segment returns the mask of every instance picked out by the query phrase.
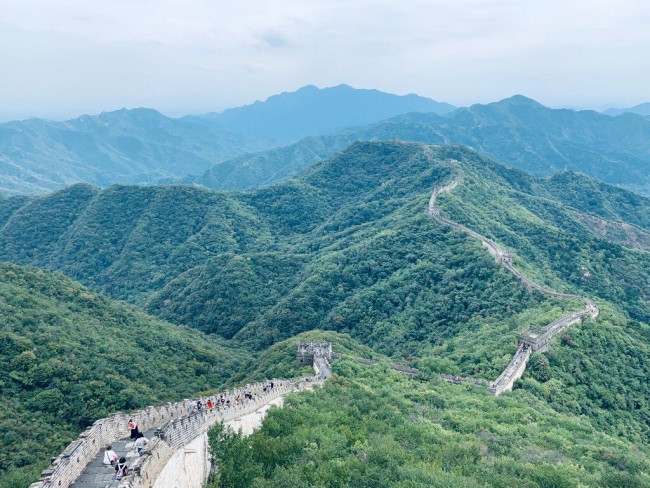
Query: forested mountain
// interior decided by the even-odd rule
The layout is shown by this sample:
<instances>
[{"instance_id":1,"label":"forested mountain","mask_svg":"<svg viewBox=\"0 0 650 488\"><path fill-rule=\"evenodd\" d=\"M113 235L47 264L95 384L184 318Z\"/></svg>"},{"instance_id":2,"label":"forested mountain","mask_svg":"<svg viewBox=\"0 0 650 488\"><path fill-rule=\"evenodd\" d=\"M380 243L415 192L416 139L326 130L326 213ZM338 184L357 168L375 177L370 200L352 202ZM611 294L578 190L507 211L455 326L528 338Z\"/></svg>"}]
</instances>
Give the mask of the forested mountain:
<instances>
[{"instance_id":1,"label":"forested mountain","mask_svg":"<svg viewBox=\"0 0 650 488\"><path fill-rule=\"evenodd\" d=\"M636 319L646 321L650 316L647 300L649 256L628 247L644 247L650 228L650 207L646 198L569 173L544 180L505 168L461 147L436 147L431 161L418 143L357 143L336 157L309 168L294 180L266 189L246 193L218 192L183 186L157 187L112 187L102 191L81 184L47 196L18 202L8 199L0 202L5 221L0 233L0 259L59 270L114 297L131 301L168 320L253 343L258 348L306 330L321 328L348 332L387 353L409 355L425 341L431 343L460 334L460 323L473 330L489 316L495 326L509 327L499 321L527 308L540 307L535 314L542 320L560 305L522 291L515 281L495 267L475 240L442 230L423 213L431 189L461 170L444 162L450 158L462 160L462 171L473 178L444 202L454 201L453 213L463 222L519 251L530 271L554 286L611 300ZM501 364L489 364L475 369L496 372Z\"/></svg>"},{"instance_id":2,"label":"forested mountain","mask_svg":"<svg viewBox=\"0 0 650 488\"><path fill-rule=\"evenodd\" d=\"M435 114L406 114L374 124L328 136L310 137L286 148L277 148L257 154L246 155L223 163L212 168L199 177L187 180L215 189L245 189L268 185L294 175L313 162L333 155L357 140L382 140L399 139L440 144L463 143L508 165L525 170L537 175L548 175L561 170L577 171L611 184L621 186L643 194L650 194L650 120L630 112L614 118L592 111L557 110L546 107L526 97L516 96L494 103L463 108L442 116Z\"/></svg>"},{"instance_id":3,"label":"forested mountain","mask_svg":"<svg viewBox=\"0 0 650 488\"><path fill-rule=\"evenodd\" d=\"M250 354L240 348L229 346L217 338L155 319L132 306L116 302L94 293L64 275L3 263L0 267L0 315L2 322L0 333L0 424L2 434L0 438L0 486L27 486L48 463L49 458L57 453L94 421L111 413L162 404L224 385L228 379L249 364Z\"/></svg>"},{"instance_id":4,"label":"forested mountain","mask_svg":"<svg viewBox=\"0 0 650 488\"><path fill-rule=\"evenodd\" d=\"M246 152L268 148L271 144L262 138L236 135L200 124L169 118L154 110L153 109L124 109L95 116L84 116L63 122L56 122L39 119L31 119L0 124L0 192L8 194L21 193L41 193L75 183L84 182L100 186L107 186L114 183L136 184L141 183L153 183L162 178L178 178L205 170L220 161Z\"/></svg>"},{"instance_id":5,"label":"forested mountain","mask_svg":"<svg viewBox=\"0 0 650 488\"><path fill-rule=\"evenodd\" d=\"M505 167L463 146L429 146L400 142L357 142L338 155L310 166L295 178L265 189L236 193L176 185L161 187L113 186L103 190L81 184L41 197L0 199L0 259L63 271L94 289L140 305L163 319L223 337L216 340L179 328L200 344L214 343L215 361L231 368L236 379L298 373L292 359L298 338L332 340L347 357L334 367L339 376L318 396L298 400L247 443L238 472L259 478L258 486L326 486L327 472L366 486L531 486L643 486L648 480L650 329L650 255L646 250L650 228L649 199L569 171L544 179ZM435 373L442 372L494 379L511 358L518 330L550 322L577 304L528 291L496 263L476 239L441 225L424 212L433 188L463 175L463 183L437 202L443 213L498 241L515 253L515 265L531 277L558 290L588 295L599 302L600 318L570 327L546 354L535 357L515 392L495 399L482 389L438 383ZM115 308L132 317L116 321L126 330L129 322L141 323L131 341L149 353L149 322L164 331L174 326L97 296L60 276L8 266L9 271L27 273L27 293L12 284L5 299L42 293L39 285L55 291L47 303L25 298L27 311L79 309L86 293L105 304L109 325ZM371 371L349 360L361 356L383 360L382 354L419 368L420 374L410 381L393 375L382 365ZM10 332L33 341L11 356L43 347L30 330L49 323L46 319L24 320L19 317ZM31 363L3 383L13 397L31 369ZM241 359L256 355L259 361L243 369L229 354L242 346L253 352L236 355ZM203 381L216 371L205 371L186 388L206 388ZM105 356L89 360L80 358L102 371ZM183 369L170 382L184 382ZM93 350L92 341L74 346ZM13 358L4 362L15 372Z\"/></svg>"},{"instance_id":6,"label":"forested mountain","mask_svg":"<svg viewBox=\"0 0 650 488\"><path fill-rule=\"evenodd\" d=\"M650 116L650 102L646 102L632 107L626 108L612 108L602 111L606 114L612 116L617 116L627 112L633 113L644 116Z\"/></svg>"},{"instance_id":7,"label":"forested mountain","mask_svg":"<svg viewBox=\"0 0 650 488\"><path fill-rule=\"evenodd\" d=\"M287 92L272 96L262 102L258 101L250 105L229 109L221 113L212 113L199 116L187 116L187 120L204 123L210 126L240 134L266 137L280 144L292 143L303 137L311 135L325 134L351 127L368 124L409 112L436 113L441 114L451 112L456 107L412 94L400 96L375 90L357 89L343 84L333 87L319 89L312 85L305 86L294 92Z\"/></svg>"}]
</instances>

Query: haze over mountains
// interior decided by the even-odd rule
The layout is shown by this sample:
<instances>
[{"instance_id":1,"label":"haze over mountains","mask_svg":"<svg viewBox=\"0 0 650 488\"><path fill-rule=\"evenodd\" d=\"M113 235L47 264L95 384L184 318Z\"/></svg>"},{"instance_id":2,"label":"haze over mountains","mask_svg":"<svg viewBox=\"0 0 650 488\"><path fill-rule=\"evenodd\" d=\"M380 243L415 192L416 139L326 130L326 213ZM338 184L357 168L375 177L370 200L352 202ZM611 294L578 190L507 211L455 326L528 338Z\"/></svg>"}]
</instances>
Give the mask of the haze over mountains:
<instances>
[{"instance_id":1,"label":"haze over mountains","mask_svg":"<svg viewBox=\"0 0 650 488\"><path fill-rule=\"evenodd\" d=\"M650 102L646 102L632 107L626 108L612 108L602 111L606 114L612 116L620 115L626 112L635 113L639 115L646 116L650 116Z\"/></svg>"},{"instance_id":2,"label":"haze over mountains","mask_svg":"<svg viewBox=\"0 0 650 488\"><path fill-rule=\"evenodd\" d=\"M294 92L275 95L262 102L258 101L253 104L227 110L221 113L216 113L185 117L190 120L199 121L214 127L245 135L268 137L278 144L287 144L309 135L326 134L354 126L365 125L405 113L412 112L445 114L453 111L457 107L412 94L399 96L375 90L358 89L342 84L335 87L320 89L312 85L308 85Z\"/></svg>"},{"instance_id":3,"label":"haze over mountains","mask_svg":"<svg viewBox=\"0 0 650 488\"><path fill-rule=\"evenodd\" d=\"M215 166L196 179L189 180L211 188L228 189L244 189L268 185L293 175L316 160L331 156L356 140L387 140L393 138L439 144L460 143L465 144L506 164L542 176L565 170L578 171L606 182L646 194L650 193L650 120L635 114L627 113L614 117L591 111L577 111L565 109L551 109L523 96L515 96L498 102L458 109L445 115L409 113L366 126L330 135L306 138L290 146L238 157Z\"/></svg>"},{"instance_id":4,"label":"haze over mountains","mask_svg":"<svg viewBox=\"0 0 650 488\"><path fill-rule=\"evenodd\" d=\"M232 134L198 124L169 118L154 110L141 108L129 110L124 109L95 116L84 116L64 122L55 122L38 119L10 122L0 125L0 191L11 194L20 193L40 193L79 182L86 182L101 186L117 183L132 184L154 182L163 177L177 177L206 169L218 161L251 150L260 150L269 146L260 139Z\"/></svg>"},{"instance_id":5,"label":"haze over mountains","mask_svg":"<svg viewBox=\"0 0 650 488\"><path fill-rule=\"evenodd\" d=\"M246 153L258 151L284 143L291 143L308 134L320 134L371 122L411 111L444 113L455 107L414 95L398 96L373 90L357 90L345 85L320 90L311 85L292 93L283 93L265 101L215 114L177 119L167 117L152 109L121 110L59 122L35 119L0 124L0 192L7 194L41 193L80 182L101 186L116 184L149 184L204 172L216 163Z\"/></svg>"},{"instance_id":6,"label":"haze over mountains","mask_svg":"<svg viewBox=\"0 0 650 488\"><path fill-rule=\"evenodd\" d=\"M516 96L494 103L457 109L450 105L414 95L398 96L373 90L361 90L341 85L324 89L308 86L292 93L282 93L267 100L220 113L172 119L150 109L122 110L60 122L33 119L0 124L0 192L7 194L35 194L81 182L103 187L113 184L151 184L182 181L215 189L247 189L267 186L292 176L315 161L329 157L356 140L387 140L395 138L431 143L464 143L511 166L542 176L567 169L582 172L595 178L645 194L650 194L650 119L628 111L613 117L595 112L551 109L523 96Z\"/></svg>"}]
</instances>

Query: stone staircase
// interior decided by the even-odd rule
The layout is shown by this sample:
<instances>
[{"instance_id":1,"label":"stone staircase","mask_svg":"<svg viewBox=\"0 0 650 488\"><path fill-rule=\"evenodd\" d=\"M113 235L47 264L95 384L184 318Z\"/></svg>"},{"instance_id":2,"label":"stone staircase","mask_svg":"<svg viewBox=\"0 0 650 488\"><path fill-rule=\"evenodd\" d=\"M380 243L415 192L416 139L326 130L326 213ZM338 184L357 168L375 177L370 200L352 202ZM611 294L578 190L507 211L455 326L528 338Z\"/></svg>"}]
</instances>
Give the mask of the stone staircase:
<instances>
[{"instance_id":1,"label":"stone staircase","mask_svg":"<svg viewBox=\"0 0 650 488\"><path fill-rule=\"evenodd\" d=\"M205 408L197 412L190 412L190 399L157 407L151 407L131 413L116 413L106 418L98 420L74 441L58 456L52 459L50 467L42 472L40 480L28 488L153 488L158 476L172 457L178 452L205 434L215 423L233 421L251 414L274 402L286 394L311 388L322 383L331 374L327 357L319 357L314 376L292 379L276 379L248 385L202 398L204 405L208 398L217 399L222 396L230 402L216 405L211 411ZM119 456L126 457L130 473L121 481L112 481L113 469L102 465L103 453L106 445L112 445ZM128 439L130 432L127 426L130 419L134 419L150 441L139 456L132 452L132 442ZM245 399L244 392L252 393L253 399Z\"/></svg>"}]
</instances>

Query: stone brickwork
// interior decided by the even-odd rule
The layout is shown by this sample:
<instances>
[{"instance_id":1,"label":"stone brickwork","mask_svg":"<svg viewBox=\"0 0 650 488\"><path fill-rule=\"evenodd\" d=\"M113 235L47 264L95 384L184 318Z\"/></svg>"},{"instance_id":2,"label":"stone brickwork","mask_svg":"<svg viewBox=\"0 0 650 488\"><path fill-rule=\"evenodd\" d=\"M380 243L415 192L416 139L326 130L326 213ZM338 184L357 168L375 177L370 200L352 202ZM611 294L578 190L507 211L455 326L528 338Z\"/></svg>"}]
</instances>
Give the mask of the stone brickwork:
<instances>
[{"instance_id":1,"label":"stone brickwork","mask_svg":"<svg viewBox=\"0 0 650 488\"><path fill-rule=\"evenodd\" d=\"M172 457L180 450L185 448L204 435L211 427L220 422L228 422L252 413L281 396L300 389L307 383L311 384L318 383L318 379L313 377L296 380L274 380L274 387L265 392L260 389L244 388L239 391L231 392L231 402L237 395L243 395L243 391L256 391L255 399L236 403L231 403L231 407L224 407L216 408L211 411L204 410L188 416L172 420L156 433L156 443L146 448L134 466L132 474L125 479L123 485L132 488L153 488L159 475ZM261 384L255 386L260 388Z\"/></svg>"},{"instance_id":2,"label":"stone brickwork","mask_svg":"<svg viewBox=\"0 0 650 488\"><path fill-rule=\"evenodd\" d=\"M41 479L29 488L65 488L78 478L86 466L106 445L111 444L118 440L129 436L130 432L127 425L130 419L134 419L142 432L162 426L171 420L187 414L189 407L189 400L173 404L169 403L160 407L151 407L129 414L117 413L103 419L98 420L67 447L60 455L53 459L50 467L41 474Z\"/></svg>"},{"instance_id":3,"label":"stone brickwork","mask_svg":"<svg viewBox=\"0 0 650 488\"><path fill-rule=\"evenodd\" d=\"M300 342L297 349L296 358L301 365L313 364L314 358L324 358L328 360L333 359L333 355L331 343L327 342Z\"/></svg>"},{"instance_id":4,"label":"stone brickwork","mask_svg":"<svg viewBox=\"0 0 650 488\"><path fill-rule=\"evenodd\" d=\"M130 414L118 413L97 421L68 446L60 455L53 459L50 467L42 473L39 481L30 485L30 488L66 488L78 478L89 463L107 445L129 436L128 421L134 419L142 432L157 429L155 438L151 440L135 463L130 466L131 473L119 483L120 488L152 487L157 476L176 451L183 448L205 433L212 426L218 422L232 420L255 411L264 405L287 393L323 382L318 376L289 380L278 379L255 384L213 395L208 398L217 399L222 395L230 402L230 406L219 406L210 411L206 409L190 414L190 399L157 407L150 407ZM250 392L254 397L248 400L244 399L244 392ZM241 402L234 401L238 396L242 398ZM272 381L274 386L267 388Z\"/></svg>"},{"instance_id":5,"label":"stone brickwork","mask_svg":"<svg viewBox=\"0 0 650 488\"><path fill-rule=\"evenodd\" d=\"M497 396L504 392L512 389L515 381L521 377L525 370L527 362L533 350L526 344L519 344L517 351L508 365L501 374L495 381L489 383L488 388L495 396Z\"/></svg>"}]
</instances>

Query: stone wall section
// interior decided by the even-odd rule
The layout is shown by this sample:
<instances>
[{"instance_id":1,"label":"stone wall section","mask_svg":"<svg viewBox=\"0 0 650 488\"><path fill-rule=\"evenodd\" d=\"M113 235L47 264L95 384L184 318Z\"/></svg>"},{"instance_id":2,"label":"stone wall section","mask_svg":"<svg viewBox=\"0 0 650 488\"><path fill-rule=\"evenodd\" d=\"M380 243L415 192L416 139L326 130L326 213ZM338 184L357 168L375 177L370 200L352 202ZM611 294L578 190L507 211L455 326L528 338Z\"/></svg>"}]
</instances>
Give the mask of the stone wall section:
<instances>
[{"instance_id":1,"label":"stone wall section","mask_svg":"<svg viewBox=\"0 0 650 488\"><path fill-rule=\"evenodd\" d=\"M156 433L156 443L151 443L142 451L141 456L133 467L132 474L124 479L119 486L125 488L153 488L158 477L174 454L188 446L206 434L209 429L218 423L231 421L250 414L280 397L286 394L303 389L310 385L323 383L317 376L295 380L274 380L274 389L259 392L254 399L222 408L216 408L211 411L204 410L182 418L172 420ZM243 388L238 394L242 394L244 390L251 391Z\"/></svg>"},{"instance_id":2,"label":"stone wall section","mask_svg":"<svg viewBox=\"0 0 650 488\"><path fill-rule=\"evenodd\" d=\"M447 185L434 188L427 207L426 212L438 222L465 233L480 240L497 262L518 279L528 290L536 290L547 295L567 299L578 299L584 302L585 306L583 310L567 314L544 327L540 333L534 333L528 329L519 335L517 351L508 365L498 378L487 385L489 390L496 395L513 388L514 382L522 376L528 360L533 352L541 352L547 349L553 336L589 316L594 319L598 316L599 310L596 304L589 298L555 291L531 280L513 266L511 253L504 250L494 241L476 232L461 224L448 219L442 216L436 202L441 193L455 189L463 180L462 172L457 178ZM442 380L457 383L473 383L479 385L485 385L484 380L448 375L440 375ZM425 155L431 156L430 148L424 147ZM452 164L457 161L449 160Z\"/></svg>"},{"instance_id":3,"label":"stone wall section","mask_svg":"<svg viewBox=\"0 0 650 488\"><path fill-rule=\"evenodd\" d=\"M153 429L159 429L156 436L143 451L143 455L132 468L132 475L124 479L120 486L153 486L146 481L161 470L176 450L190 442L217 422L230 420L255 410L279 396L303 387L305 383L309 384L320 383L317 377L292 380L272 380L275 388L264 391L269 382L258 383L212 395L209 398L216 399L222 395L231 402L231 408L221 407L209 411L205 410L190 414L190 400L167 404L159 407L151 407L128 414L124 413L116 413L106 418L98 420L74 441L58 456L52 459L50 467L42 472L40 480L28 488L66 488L77 479L91 460L106 446L129 436L128 421L134 419L142 432ZM237 395L243 397L244 391L251 392L254 396L253 400L234 402ZM139 485L130 484L137 478Z\"/></svg>"}]
</instances>

